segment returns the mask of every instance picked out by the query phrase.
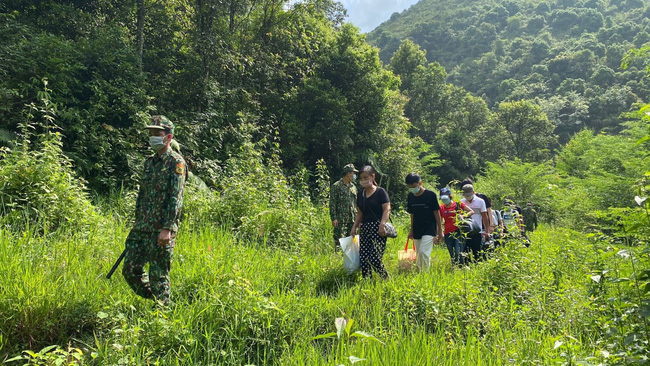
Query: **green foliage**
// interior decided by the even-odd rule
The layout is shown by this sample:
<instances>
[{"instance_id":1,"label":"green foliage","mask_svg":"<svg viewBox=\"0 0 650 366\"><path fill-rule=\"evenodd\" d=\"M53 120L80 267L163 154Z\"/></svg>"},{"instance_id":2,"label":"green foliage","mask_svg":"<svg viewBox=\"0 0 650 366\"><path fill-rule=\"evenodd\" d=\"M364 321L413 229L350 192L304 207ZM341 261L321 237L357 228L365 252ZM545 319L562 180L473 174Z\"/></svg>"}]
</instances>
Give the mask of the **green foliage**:
<instances>
[{"instance_id":1,"label":"green foliage","mask_svg":"<svg viewBox=\"0 0 650 366\"><path fill-rule=\"evenodd\" d=\"M56 107L50 100L50 92L45 81L45 90L39 93L40 105L31 104L26 111L25 122L21 126L21 136L12 149L4 148L0 153L0 174L3 178L0 188L0 200L2 212L2 221L17 228L35 225L42 231L56 230L63 226L80 229L96 220L96 213L89 200L84 181L75 174L71 161L62 153L62 137L55 123Z\"/></svg>"},{"instance_id":2,"label":"green foliage","mask_svg":"<svg viewBox=\"0 0 650 366\"><path fill-rule=\"evenodd\" d=\"M400 90L412 90L412 79L414 74L419 66L424 66L427 64L426 51L421 50L421 48L410 40L407 39L402 42L398 50L392 56L388 65L389 69L395 74L400 76L401 81Z\"/></svg>"},{"instance_id":3,"label":"green foliage","mask_svg":"<svg viewBox=\"0 0 650 366\"><path fill-rule=\"evenodd\" d=\"M357 29L350 25L344 25L340 30L334 33L332 42L315 69L314 74L305 81L304 86L291 102L291 111L280 128L281 157L286 168L293 169L303 166L313 166L319 159L323 159L329 168L331 176L336 177L345 164L352 162L358 165L372 164L380 174L379 181L392 194L402 194L401 185L397 185L409 171L417 169L415 143L408 138L409 122L402 116L405 100L398 90L399 79L382 67L376 49L369 46Z\"/></svg>"},{"instance_id":4,"label":"green foliage","mask_svg":"<svg viewBox=\"0 0 650 366\"><path fill-rule=\"evenodd\" d=\"M291 186L280 168L277 158L265 158L261 152L269 148L277 150L277 145L269 144L264 140L256 143L248 142L243 144L238 154L227 161L220 177L215 177L216 190L202 188L197 182L189 181L184 202L184 212L190 226L208 222L221 227L230 227L244 239L266 244L272 246L294 248L297 243L306 242L321 243L327 239L314 235L322 235L321 231L312 231L311 227L326 219L324 206L313 206L310 200L309 191L296 181ZM329 185L329 177L323 176L325 167L321 164L318 168L321 175L318 181L321 188L325 184ZM317 196L320 201L328 191Z\"/></svg>"},{"instance_id":5,"label":"green foliage","mask_svg":"<svg viewBox=\"0 0 650 366\"><path fill-rule=\"evenodd\" d=\"M648 66L645 61L631 57L628 72L620 68L622 58L632 47L641 47L648 40L643 1L634 1L638 5L614 6L602 1L583 1L562 3L526 0L517 2L515 6L507 6L501 1L492 0L470 1L434 1L422 1L387 21L369 34L369 42L379 47L382 60L387 63L398 54L397 60L405 57L401 42L411 42L421 47L429 62L437 62L449 71L449 81L475 95L483 96L491 109L504 101L533 100L537 99L548 100L555 97L575 99L567 94L575 91L588 107L590 117L577 124L561 124L556 132L565 144L572 134L586 127L594 130L620 131L618 115L628 112L634 103L649 96L647 79L642 80L637 73ZM567 79L583 80L581 89L567 89ZM642 47L637 53L643 55Z\"/></svg>"},{"instance_id":6,"label":"green foliage","mask_svg":"<svg viewBox=\"0 0 650 366\"><path fill-rule=\"evenodd\" d=\"M495 118L495 134L501 138L493 142L498 145L502 152L501 156L520 159L523 161L530 161L539 162L544 160L549 157L550 151L550 147L557 141L557 137L553 133L554 127L542 111L540 106L530 101L523 100L515 102L504 102L498 105Z\"/></svg>"},{"instance_id":7,"label":"green foliage","mask_svg":"<svg viewBox=\"0 0 650 366\"><path fill-rule=\"evenodd\" d=\"M391 61L390 67L406 82L401 88L409 98L405 108L405 114L412 122L411 137L423 140L418 149L424 174L432 176L431 181L438 181L437 177L444 183L476 174L484 161L493 158L490 144L486 144L486 133L490 130L489 123L492 117L484 100L471 95L463 89L446 83L447 74L444 68L438 63L425 64L424 52L407 39L402 45Z\"/></svg>"},{"instance_id":8,"label":"green foliage","mask_svg":"<svg viewBox=\"0 0 650 366\"><path fill-rule=\"evenodd\" d=\"M559 360L576 362L595 356L600 363L606 359L599 352L607 349L606 336L595 319L611 314L593 306L590 298L592 267L599 257L592 241L574 231L543 227L532 235L533 247L525 248L515 241L493 255L493 259L472 268L452 270L446 248L434 247L430 274L399 274L395 254L384 257L393 278L387 281L360 281L345 276L340 269L340 256L311 242L297 243L295 251L264 247L237 237L228 229L213 228L210 222L187 223L179 234L172 273L173 305L169 310L151 310L151 302L137 298L123 281L96 280L104 275L122 249L120 244L128 232L128 227L110 217L93 227L94 236L76 235L64 230L52 234L45 240L28 233L22 236L0 231L0 332L3 336L0 351L5 359L54 344L70 352L83 351L83 363L102 364L249 364L349 364L351 355L365 359L365 364L417 364L424 359L449 360L465 365L500 364L510 362L548 364ZM355 319L340 328L342 341L312 338L333 331L332 318ZM386 253L394 253L403 246L405 236L390 242ZM330 226L326 219L313 227L318 230ZM626 260L618 268L628 272L631 264ZM62 255L70 244L75 250Z\"/></svg>"},{"instance_id":9,"label":"green foliage","mask_svg":"<svg viewBox=\"0 0 650 366\"><path fill-rule=\"evenodd\" d=\"M71 30L84 33L72 39L46 32L25 23L23 16L28 17L27 13L17 12L12 15L2 15L5 25L0 32L0 37L3 41L0 47L0 57L3 61L3 76L0 87L4 108L0 112L0 127L16 133L22 120L21 107L36 99L41 89L41 79L48 78L50 85L52 102L57 105L57 124L62 131L63 150L75 163L75 170L88 180L91 187L98 190L106 190L119 187L124 182L129 183L140 157L136 148L143 145L134 131L141 126L142 121L140 113L148 110L147 100L140 85L143 79L135 70L133 57L124 38L124 34L117 26L109 25L80 29L71 25ZM68 14L58 14L62 23L73 21L75 11ZM40 10L56 12L72 7L52 4L52 8ZM42 23L45 28L53 20L49 18ZM86 15L77 14L84 20L91 21Z\"/></svg>"},{"instance_id":10,"label":"green foliage","mask_svg":"<svg viewBox=\"0 0 650 366\"><path fill-rule=\"evenodd\" d=\"M619 135L597 134L587 130L576 134L559 152L555 161L538 164L523 162L519 160L503 161L499 163L488 163L486 169L477 179L479 188L493 198L510 197L520 204L532 200L540 213L547 220L565 226L573 226L587 227L591 230L605 230L620 238L642 237L643 233L620 232L622 224L628 226L633 222L638 222L639 214L629 210L634 206L632 198L639 188L634 183L646 174L648 157L644 150L637 147L637 142L642 144L643 136L648 135L648 116L643 113L629 115L632 120L625 123L625 129Z\"/></svg>"},{"instance_id":11,"label":"green foliage","mask_svg":"<svg viewBox=\"0 0 650 366\"><path fill-rule=\"evenodd\" d=\"M500 163L488 163L484 172L477 177L477 183L481 193L485 194L492 199L495 206L500 208L504 199L508 198L522 205L527 202L532 201L543 219L550 219L556 217L556 213L551 210L554 185L556 179L553 173L553 167L547 163L540 164L523 162L516 159L511 161L504 161Z\"/></svg>"},{"instance_id":12,"label":"green foliage","mask_svg":"<svg viewBox=\"0 0 650 366\"><path fill-rule=\"evenodd\" d=\"M23 355L14 357L5 361L6 362L11 362L22 361L26 362L25 365L41 365L45 366L52 365L64 365L69 366L78 365L82 365L84 354L79 348L68 348L68 350L64 350L55 345L52 345L44 348L38 352L34 352L29 350L24 351Z\"/></svg>"},{"instance_id":13,"label":"green foliage","mask_svg":"<svg viewBox=\"0 0 650 366\"><path fill-rule=\"evenodd\" d=\"M86 4L75 2L19 2L3 5L0 54L0 102L0 145L9 145L20 118L17 107L33 99L38 87L33 81L48 77L55 92L51 96L57 105L64 151L74 162L75 170L88 180L91 188L102 196L122 188L131 189L137 184L143 156L148 153L145 133L141 128L151 114L164 114L177 124L176 137L194 174L215 187L218 183L209 181L228 168L226 163L249 141L268 140L279 144L280 168L290 172L315 165L322 158L332 173L348 162L367 163L373 157L386 177L397 180L414 165L415 152L406 138L408 124L402 117L404 99L397 93L399 80L383 68L377 54L355 27L341 24L345 11L340 4L329 0L310 0L291 4L278 0L259 2L242 1L162 2L146 1L115 4L103 1ZM141 2L145 20L139 24L137 16ZM386 158L388 150L399 154ZM139 38L145 43L140 54ZM255 129L242 134L251 124Z\"/></svg>"}]
</instances>

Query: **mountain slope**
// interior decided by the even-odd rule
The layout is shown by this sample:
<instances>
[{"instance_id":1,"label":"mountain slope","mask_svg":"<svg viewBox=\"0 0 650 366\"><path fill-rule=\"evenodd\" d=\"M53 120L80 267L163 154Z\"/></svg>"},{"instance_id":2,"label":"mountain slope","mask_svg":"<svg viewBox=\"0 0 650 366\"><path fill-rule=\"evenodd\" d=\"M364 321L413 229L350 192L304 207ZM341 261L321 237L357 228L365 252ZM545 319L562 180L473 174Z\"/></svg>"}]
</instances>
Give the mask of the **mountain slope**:
<instances>
[{"instance_id":1,"label":"mountain slope","mask_svg":"<svg viewBox=\"0 0 650 366\"><path fill-rule=\"evenodd\" d=\"M650 40L650 2L638 0L615 1L611 0L555 1L525 0L521 1L469 0L423 0L401 13L396 14L368 35L369 42L379 47L382 60L387 63L403 39L411 39L427 52L428 61L441 63L449 71L449 81L485 98L491 107L504 100L535 99L541 105L555 125L562 140L566 141L571 134L585 127L597 130L617 130L620 122L619 115L627 111L633 103L647 98L649 94L648 82L643 80L644 65L633 64L626 70L620 69L621 59L629 49L641 46Z\"/></svg>"}]
</instances>

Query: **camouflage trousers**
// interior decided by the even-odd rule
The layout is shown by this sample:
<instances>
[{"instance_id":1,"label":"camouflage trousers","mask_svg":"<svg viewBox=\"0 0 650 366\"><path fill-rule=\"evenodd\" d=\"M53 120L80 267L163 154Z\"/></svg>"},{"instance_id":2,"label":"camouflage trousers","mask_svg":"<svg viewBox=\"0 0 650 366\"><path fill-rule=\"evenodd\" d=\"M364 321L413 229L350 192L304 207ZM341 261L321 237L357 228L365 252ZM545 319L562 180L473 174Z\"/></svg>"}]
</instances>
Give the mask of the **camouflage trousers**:
<instances>
[{"instance_id":1,"label":"camouflage trousers","mask_svg":"<svg viewBox=\"0 0 650 366\"><path fill-rule=\"evenodd\" d=\"M349 234L352 228L353 224L353 222L345 223L339 222L338 227L334 228L333 232L334 246L336 252L340 247L339 239L345 237L349 236Z\"/></svg>"},{"instance_id":2,"label":"camouflage trousers","mask_svg":"<svg viewBox=\"0 0 650 366\"><path fill-rule=\"evenodd\" d=\"M126 240L125 247L126 251L122 273L126 281L136 294L145 298L149 298L157 300L167 305L170 303L170 287L169 274L171 266L171 259L175 243L175 233L172 233L172 238L167 246L163 247L159 246L157 242L158 232L147 232L132 230L129 234ZM149 263L149 271L148 275L144 270L145 263Z\"/></svg>"}]
</instances>

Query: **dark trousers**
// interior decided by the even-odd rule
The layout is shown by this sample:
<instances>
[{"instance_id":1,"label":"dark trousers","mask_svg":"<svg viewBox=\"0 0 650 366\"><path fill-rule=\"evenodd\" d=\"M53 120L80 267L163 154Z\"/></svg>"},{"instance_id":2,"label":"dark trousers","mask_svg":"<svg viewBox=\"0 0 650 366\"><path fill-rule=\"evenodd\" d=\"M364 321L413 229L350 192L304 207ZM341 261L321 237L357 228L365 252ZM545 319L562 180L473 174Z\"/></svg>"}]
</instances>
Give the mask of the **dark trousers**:
<instances>
[{"instance_id":1,"label":"dark trousers","mask_svg":"<svg viewBox=\"0 0 650 366\"><path fill-rule=\"evenodd\" d=\"M462 235L459 230L457 231L446 234L444 239L452 261L452 264L457 265L461 265L465 263L465 258L463 257L463 253L465 249L465 239Z\"/></svg>"},{"instance_id":2,"label":"dark trousers","mask_svg":"<svg viewBox=\"0 0 650 366\"><path fill-rule=\"evenodd\" d=\"M373 268L383 279L388 278L388 273L386 270L382 260L386 247L386 237L382 237L378 234L379 222L371 222L361 224L360 243L360 262L363 278L371 278Z\"/></svg>"},{"instance_id":3,"label":"dark trousers","mask_svg":"<svg viewBox=\"0 0 650 366\"><path fill-rule=\"evenodd\" d=\"M485 254L482 250L482 235L479 233L471 235L468 235L466 241L466 252L470 254L469 262L476 262L483 259Z\"/></svg>"}]
</instances>

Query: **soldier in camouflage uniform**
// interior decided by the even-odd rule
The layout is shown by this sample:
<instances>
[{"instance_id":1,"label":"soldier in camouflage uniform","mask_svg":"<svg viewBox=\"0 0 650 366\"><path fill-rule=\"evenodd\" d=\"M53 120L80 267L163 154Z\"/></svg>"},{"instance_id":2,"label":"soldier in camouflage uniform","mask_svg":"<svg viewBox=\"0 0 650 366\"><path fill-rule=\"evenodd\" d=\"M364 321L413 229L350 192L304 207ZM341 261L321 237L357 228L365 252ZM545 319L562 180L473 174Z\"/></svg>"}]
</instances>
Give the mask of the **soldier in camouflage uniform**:
<instances>
[{"instance_id":1,"label":"soldier in camouflage uniform","mask_svg":"<svg viewBox=\"0 0 650 366\"><path fill-rule=\"evenodd\" d=\"M538 217L536 212L533 207L532 202L528 202L527 206L523 210L523 218L526 232L532 232L537 229L538 223Z\"/></svg>"},{"instance_id":2,"label":"soldier in camouflage uniform","mask_svg":"<svg viewBox=\"0 0 650 366\"><path fill-rule=\"evenodd\" d=\"M182 203L186 174L186 163L181 156L170 148L174 127L171 121L164 116L153 116L151 125L147 126L150 138L149 144L156 153L145 161L144 170L136 203L135 223L125 242L126 255L124 260L123 275L130 287L140 296L153 299L165 305L170 303L170 289L169 274ZM144 272L143 267L148 262L150 266L148 274Z\"/></svg>"},{"instance_id":3,"label":"soldier in camouflage uniform","mask_svg":"<svg viewBox=\"0 0 650 366\"><path fill-rule=\"evenodd\" d=\"M356 205L357 189L352 182L356 177L357 170L353 164L348 164L343 169L343 177L338 181L332 185L330 192L330 215L334 232L335 250L339 249L339 239L348 236L354 223L357 209Z\"/></svg>"}]
</instances>

